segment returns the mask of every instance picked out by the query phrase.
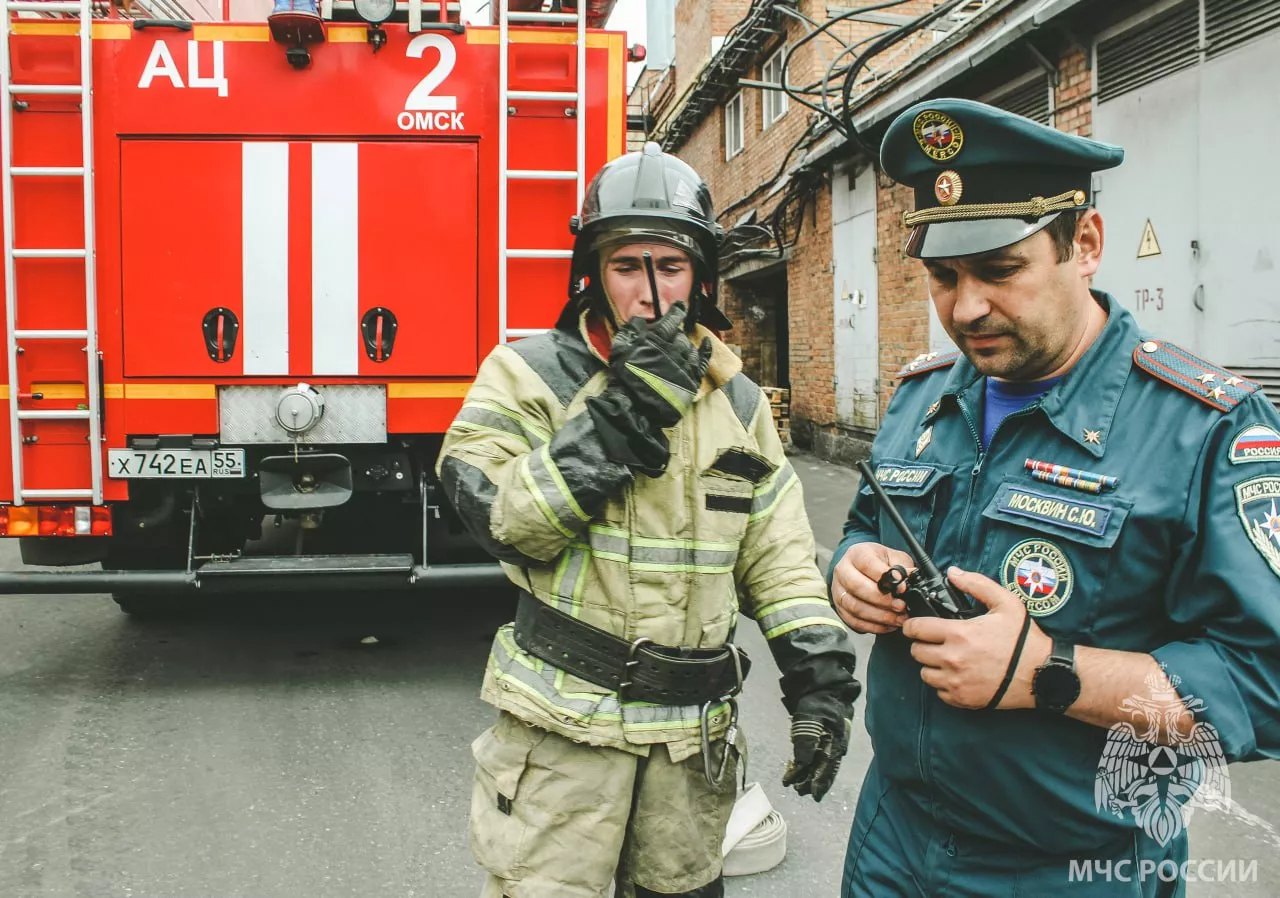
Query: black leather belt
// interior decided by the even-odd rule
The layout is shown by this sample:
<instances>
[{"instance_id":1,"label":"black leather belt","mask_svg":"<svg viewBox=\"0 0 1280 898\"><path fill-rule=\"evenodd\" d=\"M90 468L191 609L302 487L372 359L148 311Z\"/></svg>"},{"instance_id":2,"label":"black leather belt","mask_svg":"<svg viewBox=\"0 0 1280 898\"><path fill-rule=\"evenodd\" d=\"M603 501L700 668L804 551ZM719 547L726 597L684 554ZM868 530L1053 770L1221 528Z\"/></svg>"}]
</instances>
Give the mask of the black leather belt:
<instances>
[{"instance_id":1,"label":"black leather belt","mask_svg":"<svg viewBox=\"0 0 1280 898\"><path fill-rule=\"evenodd\" d=\"M621 699L669 705L697 705L730 697L738 692L751 666L746 653L732 644L713 649L663 646L643 638L630 642L577 619L536 599L526 592L521 592L514 627L514 640L522 650L584 680L617 691Z\"/></svg>"}]
</instances>

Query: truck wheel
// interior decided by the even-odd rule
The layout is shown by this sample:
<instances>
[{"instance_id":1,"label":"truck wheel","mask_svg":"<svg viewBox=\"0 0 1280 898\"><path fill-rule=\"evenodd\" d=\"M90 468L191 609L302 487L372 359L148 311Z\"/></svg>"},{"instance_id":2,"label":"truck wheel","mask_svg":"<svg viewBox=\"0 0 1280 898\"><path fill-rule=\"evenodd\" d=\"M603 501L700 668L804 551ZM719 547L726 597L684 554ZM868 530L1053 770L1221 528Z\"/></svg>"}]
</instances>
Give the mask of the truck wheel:
<instances>
[{"instance_id":1,"label":"truck wheel","mask_svg":"<svg viewBox=\"0 0 1280 898\"><path fill-rule=\"evenodd\" d=\"M177 546L161 544L153 547L115 546L103 563L103 570L125 571L140 570L181 570L185 564L186 550ZM135 620L171 618L179 616L189 609L191 602L186 596L149 592L118 592L111 595L122 611Z\"/></svg>"},{"instance_id":2,"label":"truck wheel","mask_svg":"<svg viewBox=\"0 0 1280 898\"><path fill-rule=\"evenodd\" d=\"M183 607L181 599L161 595L116 593L112 595L120 610L135 620L156 620L178 616Z\"/></svg>"}]
</instances>

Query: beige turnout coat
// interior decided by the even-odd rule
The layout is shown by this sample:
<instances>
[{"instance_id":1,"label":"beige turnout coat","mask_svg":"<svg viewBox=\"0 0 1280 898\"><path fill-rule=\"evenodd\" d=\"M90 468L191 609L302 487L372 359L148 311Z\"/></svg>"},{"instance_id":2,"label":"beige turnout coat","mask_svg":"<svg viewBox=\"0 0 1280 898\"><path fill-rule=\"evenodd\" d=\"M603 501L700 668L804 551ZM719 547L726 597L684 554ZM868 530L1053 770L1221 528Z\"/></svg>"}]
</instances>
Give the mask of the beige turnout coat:
<instances>
[{"instance_id":1,"label":"beige turnout coat","mask_svg":"<svg viewBox=\"0 0 1280 898\"><path fill-rule=\"evenodd\" d=\"M784 675L790 665L816 653L853 652L847 631L829 606L797 475L784 454L764 393L742 373L739 359L715 337L711 367L690 413L668 433L672 455L665 473L654 479L607 460L583 403L606 388L608 367L589 341L584 316L576 333L560 329L495 348L483 363L459 413L446 435L437 469L448 496L473 535L502 562L511 581L544 602L629 641L643 636L665 645L719 647L729 640L741 614L758 622ZM566 673L518 649L509 623L496 634L483 685L482 698L526 721L581 742L647 754L649 744L665 743L676 762L699 750L699 708L619 701L615 692ZM753 479L740 473L743 454L762 460ZM713 711L712 734L719 735L729 723L723 706Z\"/></svg>"}]
</instances>

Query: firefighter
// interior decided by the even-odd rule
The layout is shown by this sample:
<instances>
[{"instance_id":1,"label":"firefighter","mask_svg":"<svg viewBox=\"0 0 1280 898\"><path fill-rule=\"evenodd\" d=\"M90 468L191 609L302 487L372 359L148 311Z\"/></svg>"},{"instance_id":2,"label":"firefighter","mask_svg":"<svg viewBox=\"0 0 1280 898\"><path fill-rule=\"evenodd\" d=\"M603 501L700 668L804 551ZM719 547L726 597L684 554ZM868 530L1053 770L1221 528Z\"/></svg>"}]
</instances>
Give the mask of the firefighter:
<instances>
[{"instance_id":1,"label":"firefighter","mask_svg":"<svg viewBox=\"0 0 1280 898\"><path fill-rule=\"evenodd\" d=\"M444 489L472 535L502 562L520 592L515 621L498 629L487 666L481 696L499 709L498 721L472 744L477 768L470 822L471 851L489 874L483 895L540 898L603 897L614 883L619 895L721 896L723 892L721 844L734 801L743 743L735 699L751 662L732 641L741 611L759 624L780 670L794 753L782 781L819 801L829 789L848 746L853 703L860 692L851 637L827 601L797 475L787 461L763 392L741 372L741 362L715 335L730 324L715 304L718 232L707 186L692 168L650 144L605 166L590 184L575 229L569 300L553 331L492 350L446 436L437 470Z\"/></svg>"}]
</instances>

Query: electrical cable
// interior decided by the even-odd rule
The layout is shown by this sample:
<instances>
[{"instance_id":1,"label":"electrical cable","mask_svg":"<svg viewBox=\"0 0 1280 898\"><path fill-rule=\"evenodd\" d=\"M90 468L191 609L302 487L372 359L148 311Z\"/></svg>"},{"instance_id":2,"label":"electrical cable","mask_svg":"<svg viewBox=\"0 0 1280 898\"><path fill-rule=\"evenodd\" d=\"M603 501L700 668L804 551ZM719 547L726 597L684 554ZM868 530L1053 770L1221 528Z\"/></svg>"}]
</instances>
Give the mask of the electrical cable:
<instances>
[{"instance_id":1,"label":"electrical cable","mask_svg":"<svg viewBox=\"0 0 1280 898\"><path fill-rule=\"evenodd\" d=\"M859 14L901 5L908 0L889 0L885 2L851 9L829 20L814 31L804 36L790 50L784 59L780 86L798 103L824 116L842 135L848 138L845 123L829 111L831 105L824 100L825 110L800 98L788 85L787 73L792 53L801 45L819 34L824 33L837 22ZM815 138L816 119L806 129L784 155L782 162L774 176L763 182L748 194L722 209L718 215L720 219L754 200L760 193L782 177L796 151L806 142ZM832 65L842 57L869 42L881 40L887 36L896 35L904 29L918 30L918 23L933 13L927 13L912 22L891 31L879 33L847 47L832 61ZM876 153L859 140L859 145L873 159ZM962 0L948 0L948 4L941 8L945 12ZM845 70L849 73L859 65L857 60ZM826 92L827 79L825 75L822 83Z\"/></svg>"},{"instance_id":2,"label":"electrical cable","mask_svg":"<svg viewBox=\"0 0 1280 898\"><path fill-rule=\"evenodd\" d=\"M779 87L798 104L817 114L785 154L776 173L742 198L723 208L716 218L721 219L754 200L784 175L796 151L817 139L817 127L823 120L874 162L878 154L855 130L851 106L852 92L858 74L875 57L950 13L969 0L950 0L902 25L850 44L835 34L828 35L843 45L843 49L826 65L822 80L802 89L790 86L788 75L791 59L797 49L829 31L834 24L861 14L903 5L908 0L888 0L847 10L819 25L803 14L796 12L795 17L814 27L786 50L781 69ZM796 243L803 228L803 216L812 200L812 191L821 180L802 177L798 174L787 186L767 219L769 232L779 253ZM730 247L726 255L731 258L748 250L748 244L761 238L762 226L751 226L753 237L748 237L745 229L730 229L722 242L722 247ZM833 111L829 98L833 78L843 78L839 116ZM822 103L818 106L799 95L810 92L820 84ZM792 205L797 202L794 238L788 234L787 221ZM835 68L840 60L862 50L847 67Z\"/></svg>"},{"instance_id":3,"label":"electrical cable","mask_svg":"<svg viewBox=\"0 0 1280 898\"><path fill-rule=\"evenodd\" d=\"M833 114L824 92L823 106L818 106L803 99L791 89L788 83L788 71L791 58L795 51L819 35L827 32L833 25L858 15L873 11L902 5L910 0L886 0L886 2L846 10L838 15L830 18L815 30L805 35L789 48L782 64L781 85L784 91L798 103L822 115L832 122L833 127L844 133L844 123ZM851 49L847 44L836 60L849 53ZM844 42L833 35L833 39Z\"/></svg>"},{"instance_id":4,"label":"electrical cable","mask_svg":"<svg viewBox=\"0 0 1280 898\"><path fill-rule=\"evenodd\" d=\"M845 75L841 98L841 112L844 122L842 134L846 139L854 143L870 158L874 160L878 153L859 136L853 121L852 92L858 71L871 59L937 20L947 15L969 0L947 0L939 6L903 26L888 33L856 58L849 72Z\"/></svg>"}]
</instances>

